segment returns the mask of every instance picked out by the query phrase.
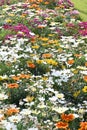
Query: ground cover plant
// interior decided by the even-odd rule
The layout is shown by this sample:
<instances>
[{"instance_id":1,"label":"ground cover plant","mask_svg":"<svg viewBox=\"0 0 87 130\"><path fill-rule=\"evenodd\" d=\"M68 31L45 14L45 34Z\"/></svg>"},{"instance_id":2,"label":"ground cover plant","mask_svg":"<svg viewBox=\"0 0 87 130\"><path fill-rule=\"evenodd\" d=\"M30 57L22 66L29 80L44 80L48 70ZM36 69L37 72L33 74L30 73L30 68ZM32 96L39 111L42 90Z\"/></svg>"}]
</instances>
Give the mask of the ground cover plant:
<instances>
[{"instance_id":1,"label":"ground cover plant","mask_svg":"<svg viewBox=\"0 0 87 130\"><path fill-rule=\"evenodd\" d=\"M73 3L68 0L34 0L30 0L24 3L20 2L8 5L4 4L0 7L0 44L0 130L63 130L87 130L87 22L83 22L80 20L79 13L74 7Z\"/></svg>"}]
</instances>

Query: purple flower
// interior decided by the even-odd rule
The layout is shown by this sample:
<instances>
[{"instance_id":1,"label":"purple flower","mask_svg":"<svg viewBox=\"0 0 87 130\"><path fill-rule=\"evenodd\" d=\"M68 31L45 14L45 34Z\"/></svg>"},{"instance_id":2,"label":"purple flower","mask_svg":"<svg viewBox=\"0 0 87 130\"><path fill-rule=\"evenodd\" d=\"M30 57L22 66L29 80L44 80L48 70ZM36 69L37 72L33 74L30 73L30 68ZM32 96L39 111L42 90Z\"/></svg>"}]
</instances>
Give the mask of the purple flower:
<instances>
[{"instance_id":1,"label":"purple flower","mask_svg":"<svg viewBox=\"0 0 87 130\"><path fill-rule=\"evenodd\" d=\"M73 7L74 6L72 2L69 0L59 0L58 3L58 5L62 5L61 4L65 6L65 8L69 7Z\"/></svg>"},{"instance_id":2,"label":"purple flower","mask_svg":"<svg viewBox=\"0 0 87 130\"><path fill-rule=\"evenodd\" d=\"M17 8L13 5L11 6L12 10L15 10Z\"/></svg>"},{"instance_id":3,"label":"purple flower","mask_svg":"<svg viewBox=\"0 0 87 130\"><path fill-rule=\"evenodd\" d=\"M74 15L78 15L79 13L79 11L77 10L72 10L74 11L70 11L70 14Z\"/></svg>"},{"instance_id":4,"label":"purple flower","mask_svg":"<svg viewBox=\"0 0 87 130\"><path fill-rule=\"evenodd\" d=\"M24 33L25 36L29 38L33 37L35 35L24 25L19 23L19 24L13 27L13 30L17 32L19 31ZM18 36L19 36L19 35L18 34Z\"/></svg>"},{"instance_id":5,"label":"purple flower","mask_svg":"<svg viewBox=\"0 0 87 130\"><path fill-rule=\"evenodd\" d=\"M21 33L18 33L17 36L19 38L23 38L25 36Z\"/></svg>"},{"instance_id":6,"label":"purple flower","mask_svg":"<svg viewBox=\"0 0 87 130\"><path fill-rule=\"evenodd\" d=\"M28 6L28 4L22 4L23 9L24 8L27 8Z\"/></svg>"},{"instance_id":7,"label":"purple flower","mask_svg":"<svg viewBox=\"0 0 87 130\"><path fill-rule=\"evenodd\" d=\"M34 24L38 24L37 25L41 24L41 22L38 18L34 18L33 20Z\"/></svg>"},{"instance_id":8,"label":"purple flower","mask_svg":"<svg viewBox=\"0 0 87 130\"><path fill-rule=\"evenodd\" d=\"M1 6L6 3L7 4L9 5L10 4L10 0L0 0L0 6Z\"/></svg>"}]
</instances>

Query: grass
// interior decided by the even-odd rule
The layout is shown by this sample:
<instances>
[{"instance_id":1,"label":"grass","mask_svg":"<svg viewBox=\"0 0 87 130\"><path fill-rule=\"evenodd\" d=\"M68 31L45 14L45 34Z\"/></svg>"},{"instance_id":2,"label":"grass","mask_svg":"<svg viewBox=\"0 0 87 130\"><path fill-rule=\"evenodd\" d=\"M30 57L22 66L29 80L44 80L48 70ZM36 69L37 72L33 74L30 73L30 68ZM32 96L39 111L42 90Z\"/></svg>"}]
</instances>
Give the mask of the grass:
<instances>
[{"instance_id":1,"label":"grass","mask_svg":"<svg viewBox=\"0 0 87 130\"><path fill-rule=\"evenodd\" d=\"M71 0L74 4L75 8L80 12L81 19L84 21L87 21L87 0L81 0L83 1L79 0Z\"/></svg>"}]
</instances>

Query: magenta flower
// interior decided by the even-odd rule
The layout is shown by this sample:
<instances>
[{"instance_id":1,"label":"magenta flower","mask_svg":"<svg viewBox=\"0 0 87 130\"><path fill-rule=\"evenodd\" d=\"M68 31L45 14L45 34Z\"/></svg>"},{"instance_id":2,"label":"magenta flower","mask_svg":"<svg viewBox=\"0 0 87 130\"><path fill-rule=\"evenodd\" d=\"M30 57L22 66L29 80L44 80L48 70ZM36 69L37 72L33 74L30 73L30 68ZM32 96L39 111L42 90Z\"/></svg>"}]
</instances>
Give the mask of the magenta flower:
<instances>
[{"instance_id":1,"label":"magenta flower","mask_svg":"<svg viewBox=\"0 0 87 130\"><path fill-rule=\"evenodd\" d=\"M35 35L28 29L29 28L24 25L19 23L18 25L14 26L13 25L13 30L17 32L19 32L19 31L24 33L25 36L29 38L33 37Z\"/></svg>"},{"instance_id":2,"label":"magenta flower","mask_svg":"<svg viewBox=\"0 0 87 130\"><path fill-rule=\"evenodd\" d=\"M87 36L87 22L80 22L79 24L80 30L79 28L79 33L83 36Z\"/></svg>"},{"instance_id":3,"label":"magenta flower","mask_svg":"<svg viewBox=\"0 0 87 130\"><path fill-rule=\"evenodd\" d=\"M12 26L8 24L4 24L3 27L5 29L11 30L12 28Z\"/></svg>"},{"instance_id":4,"label":"magenta flower","mask_svg":"<svg viewBox=\"0 0 87 130\"><path fill-rule=\"evenodd\" d=\"M80 30L79 33L83 36L87 36L87 29L82 29L84 30Z\"/></svg>"},{"instance_id":5,"label":"magenta flower","mask_svg":"<svg viewBox=\"0 0 87 130\"><path fill-rule=\"evenodd\" d=\"M80 28L85 28L86 30L87 26L87 22L80 22L79 24Z\"/></svg>"}]
</instances>

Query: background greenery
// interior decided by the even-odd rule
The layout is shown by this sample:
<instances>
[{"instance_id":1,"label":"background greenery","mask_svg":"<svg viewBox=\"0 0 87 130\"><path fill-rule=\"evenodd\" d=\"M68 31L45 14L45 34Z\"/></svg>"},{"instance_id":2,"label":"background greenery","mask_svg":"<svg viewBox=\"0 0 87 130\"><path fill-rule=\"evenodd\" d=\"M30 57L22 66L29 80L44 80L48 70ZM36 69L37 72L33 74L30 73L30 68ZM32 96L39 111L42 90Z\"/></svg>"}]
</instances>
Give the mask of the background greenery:
<instances>
[{"instance_id":1,"label":"background greenery","mask_svg":"<svg viewBox=\"0 0 87 130\"><path fill-rule=\"evenodd\" d=\"M81 0L83 1L79 0L71 0L74 4L75 8L80 12L81 19L84 21L87 21L87 0Z\"/></svg>"}]
</instances>

